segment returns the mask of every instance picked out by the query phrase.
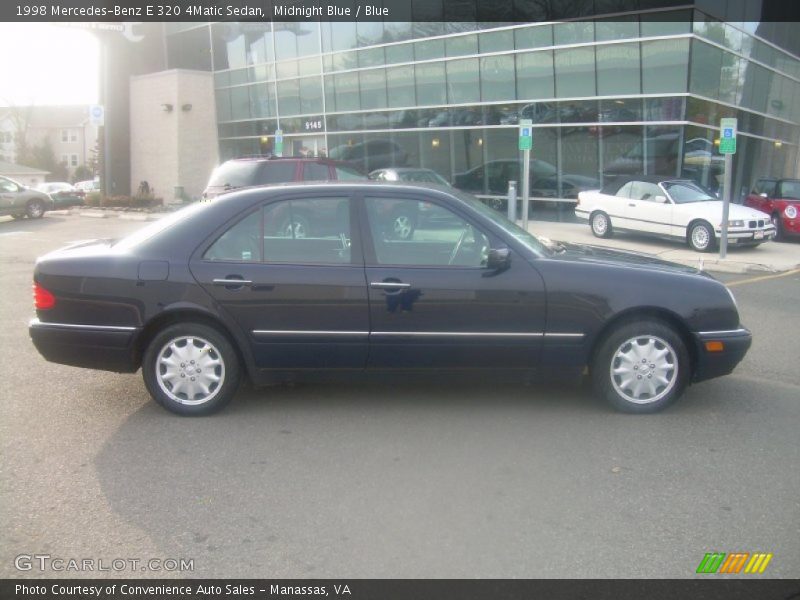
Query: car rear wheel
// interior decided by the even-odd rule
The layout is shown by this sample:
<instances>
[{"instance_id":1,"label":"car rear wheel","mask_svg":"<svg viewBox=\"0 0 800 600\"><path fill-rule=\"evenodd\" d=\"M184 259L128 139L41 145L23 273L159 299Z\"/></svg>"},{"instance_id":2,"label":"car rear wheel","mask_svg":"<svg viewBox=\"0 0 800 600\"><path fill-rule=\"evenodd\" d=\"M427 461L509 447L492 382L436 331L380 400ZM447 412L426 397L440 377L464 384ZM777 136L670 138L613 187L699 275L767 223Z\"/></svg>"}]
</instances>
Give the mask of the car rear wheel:
<instances>
[{"instance_id":1,"label":"car rear wheel","mask_svg":"<svg viewBox=\"0 0 800 600\"><path fill-rule=\"evenodd\" d=\"M775 241L783 241L785 236L784 234L783 227L782 219L778 213L773 213L771 217L771 221L775 228L776 232L775 237Z\"/></svg>"},{"instance_id":2,"label":"car rear wheel","mask_svg":"<svg viewBox=\"0 0 800 600\"><path fill-rule=\"evenodd\" d=\"M607 214L601 211L597 211L591 215L591 228L594 235L600 238L610 238L613 234L611 222Z\"/></svg>"},{"instance_id":3,"label":"car rear wheel","mask_svg":"<svg viewBox=\"0 0 800 600\"><path fill-rule=\"evenodd\" d=\"M620 411L632 413L649 413L656 412L666 407L681 395L689 379L690 364L689 355L684 342L673 328L658 320L642 320L625 324L612 331L601 344L591 365L592 381L595 392Z\"/></svg>"},{"instance_id":4,"label":"car rear wheel","mask_svg":"<svg viewBox=\"0 0 800 600\"><path fill-rule=\"evenodd\" d=\"M185 416L197 416L211 413L220 409L230 401L238 388L240 377L240 368L236 352L226 337L214 328L198 323L180 323L168 327L155 336L146 350L143 361L143 376L148 391L157 402L170 411Z\"/></svg>"},{"instance_id":5,"label":"car rear wheel","mask_svg":"<svg viewBox=\"0 0 800 600\"><path fill-rule=\"evenodd\" d=\"M715 246L715 242L714 232L710 224L704 221L693 224L690 229L688 237L688 243L691 248L699 252L710 252L714 250Z\"/></svg>"},{"instance_id":6,"label":"car rear wheel","mask_svg":"<svg viewBox=\"0 0 800 600\"><path fill-rule=\"evenodd\" d=\"M26 209L26 213L28 217L32 219L39 218L43 216L45 211L43 202L39 200L31 200L27 205Z\"/></svg>"}]
</instances>

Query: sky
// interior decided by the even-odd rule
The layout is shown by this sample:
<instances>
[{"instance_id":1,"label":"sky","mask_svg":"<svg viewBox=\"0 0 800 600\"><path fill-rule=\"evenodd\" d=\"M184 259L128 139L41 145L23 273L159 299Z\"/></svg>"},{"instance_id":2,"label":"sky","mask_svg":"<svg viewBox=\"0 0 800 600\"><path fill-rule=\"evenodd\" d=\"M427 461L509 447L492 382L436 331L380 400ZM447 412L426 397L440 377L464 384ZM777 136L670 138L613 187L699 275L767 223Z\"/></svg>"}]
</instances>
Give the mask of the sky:
<instances>
[{"instance_id":1,"label":"sky","mask_svg":"<svg viewBox=\"0 0 800 600\"><path fill-rule=\"evenodd\" d=\"M98 102L99 94L99 45L94 33L61 25L41 23L0 23L0 106L81 104L86 105Z\"/></svg>"}]
</instances>

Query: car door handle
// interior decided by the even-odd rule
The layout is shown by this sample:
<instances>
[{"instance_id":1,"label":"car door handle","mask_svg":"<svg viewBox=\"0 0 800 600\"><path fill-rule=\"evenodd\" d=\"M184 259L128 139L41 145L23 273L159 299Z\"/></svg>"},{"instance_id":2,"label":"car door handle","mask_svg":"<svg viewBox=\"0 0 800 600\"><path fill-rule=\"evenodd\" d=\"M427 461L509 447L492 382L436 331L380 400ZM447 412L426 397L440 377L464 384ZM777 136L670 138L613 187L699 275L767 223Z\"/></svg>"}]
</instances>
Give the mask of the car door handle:
<instances>
[{"instance_id":1,"label":"car door handle","mask_svg":"<svg viewBox=\"0 0 800 600\"><path fill-rule=\"evenodd\" d=\"M410 288L411 284L407 283L397 282L371 282L369 287L376 289L397 290Z\"/></svg>"},{"instance_id":2,"label":"car door handle","mask_svg":"<svg viewBox=\"0 0 800 600\"><path fill-rule=\"evenodd\" d=\"M235 278L220 278L214 279L212 281L214 285L219 285L228 287L239 286L249 286L253 284L252 280L248 280Z\"/></svg>"}]
</instances>

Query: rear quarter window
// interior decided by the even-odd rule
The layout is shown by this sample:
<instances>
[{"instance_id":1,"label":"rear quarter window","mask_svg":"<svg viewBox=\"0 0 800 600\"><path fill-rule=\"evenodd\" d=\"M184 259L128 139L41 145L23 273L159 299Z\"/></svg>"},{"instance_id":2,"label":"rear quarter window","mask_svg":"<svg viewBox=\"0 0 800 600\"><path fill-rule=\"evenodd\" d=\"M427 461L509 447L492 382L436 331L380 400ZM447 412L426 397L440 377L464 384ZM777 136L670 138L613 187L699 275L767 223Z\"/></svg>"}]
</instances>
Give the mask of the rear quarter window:
<instances>
[{"instance_id":1,"label":"rear quarter window","mask_svg":"<svg viewBox=\"0 0 800 600\"><path fill-rule=\"evenodd\" d=\"M271 162L262 164L259 171L257 184L266 184L291 182L295 181L295 174L296 164L293 160L288 162Z\"/></svg>"}]
</instances>

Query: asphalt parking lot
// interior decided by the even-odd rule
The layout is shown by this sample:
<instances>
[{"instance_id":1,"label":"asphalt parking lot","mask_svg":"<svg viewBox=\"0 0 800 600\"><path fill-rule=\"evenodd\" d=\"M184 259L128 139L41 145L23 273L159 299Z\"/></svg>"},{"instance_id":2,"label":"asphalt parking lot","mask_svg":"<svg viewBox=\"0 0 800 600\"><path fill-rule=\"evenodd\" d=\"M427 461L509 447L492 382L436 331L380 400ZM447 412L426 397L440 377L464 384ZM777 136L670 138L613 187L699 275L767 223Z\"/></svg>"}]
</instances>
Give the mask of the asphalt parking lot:
<instances>
[{"instance_id":1,"label":"asphalt parking lot","mask_svg":"<svg viewBox=\"0 0 800 600\"><path fill-rule=\"evenodd\" d=\"M17 571L13 560L20 554L73 558L186 558L194 560L193 577L560 577L691 577L706 551L774 553L764 577L797 577L800 561L800 371L797 367L799 273L776 276L725 276L737 296L743 321L754 333L754 348L732 376L692 386L681 401L662 414L647 416L618 415L576 385L508 386L443 383L301 385L242 391L224 412L209 418L187 419L171 415L151 401L139 376L97 372L46 363L30 344L26 324L33 314L30 287L34 257L76 239L118 236L145 225L141 222L51 215L38 221L0 219L0 298L1 464L0 577L102 576L107 573ZM136 571L109 574L163 577L172 573Z\"/></svg>"}]
</instances>

